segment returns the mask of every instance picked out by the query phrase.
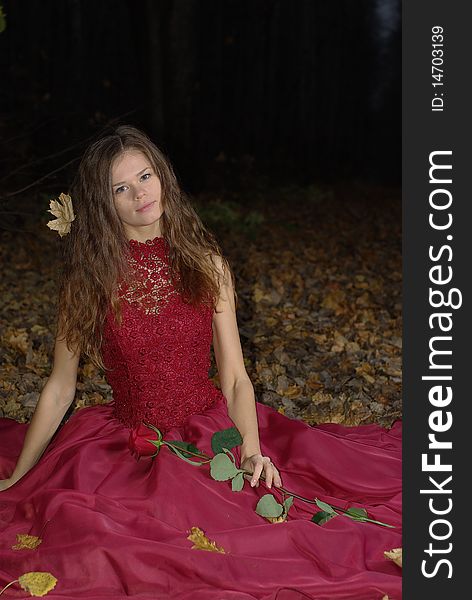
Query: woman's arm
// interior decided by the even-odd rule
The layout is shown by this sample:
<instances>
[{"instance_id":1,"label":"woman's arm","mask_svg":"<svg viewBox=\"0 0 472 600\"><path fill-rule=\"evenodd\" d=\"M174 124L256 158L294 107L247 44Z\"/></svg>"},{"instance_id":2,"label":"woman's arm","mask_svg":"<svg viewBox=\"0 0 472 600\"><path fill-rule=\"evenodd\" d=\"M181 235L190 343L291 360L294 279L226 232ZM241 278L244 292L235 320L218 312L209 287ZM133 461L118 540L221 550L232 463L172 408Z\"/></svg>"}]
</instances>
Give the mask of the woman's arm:
<instances>
[{"instance_id":1,"label":"woman's arm","mask_svg":"<svg viewBox=\"0 0 472 600\"><path fill-rule=\"evenodd\" d=\"M15 483L37 463L50 441L75 397L78 364L80 355L68 349L64 340L56 338L53 369L42 391L26 434L23 447L14 470L9 479L0 481L0 490L6 489Z\"/></svg>"},{"instance_id":2,"label":"woman's arm","mask_svg":"<svg viewBox=\"0 0 472 600\"><path fill-rule=\"evenodd\" d=\"M255 402L254 389L245 368L237 323L233 287L230 277L223 279L222 263L220 257L214 257L221 277L220 294L218 303L213 318L213 345L218 371L221 390L227 401L228 411L229 416L241 434L243 441L241 448L241 464L245 458L261 452L259 440L257 416Z\"/></svg>"},{"instance_id":3,"label":"woman's arm","mask_svg":"<svg viewBox=\"0 0 472 600\"><path fill-rule=\"evenodd\" d=\"M266 484L270 489L272 482L279 487L283 485L278 470L268 457L262 456L260 447L257 416L253 386L248 376L244 363L237 323L233 286L230 278L223 279L222 263L220 257L214 257L220 273L220 294L213 320L213 344L222 392L227 400L228 414L241 434L243 441L241 448L241 460L240 467L252 473L251 486L259 485L258 480L264 470Z\"/></svg>"}]
</instances>

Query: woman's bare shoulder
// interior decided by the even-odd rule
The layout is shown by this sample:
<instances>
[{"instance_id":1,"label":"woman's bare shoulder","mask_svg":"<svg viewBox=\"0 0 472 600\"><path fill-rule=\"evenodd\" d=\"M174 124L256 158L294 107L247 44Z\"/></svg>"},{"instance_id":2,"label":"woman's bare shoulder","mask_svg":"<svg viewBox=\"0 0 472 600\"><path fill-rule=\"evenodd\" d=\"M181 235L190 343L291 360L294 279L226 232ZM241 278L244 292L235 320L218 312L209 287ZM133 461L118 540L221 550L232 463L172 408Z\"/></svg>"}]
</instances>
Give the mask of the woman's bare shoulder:
<instances>
[{"instance_id":1,"label":"woman's bare shoulder","mask_svg":"<svg viewBox=\"0 0 472 600\"><path fill-rule=\"evenodd\" d=\"M226 284L228 280L229 276L229 264L227 259L221 255L216 253L211 253L210 258L218 273L218 278Z\"/></svg>"}]
</instances>

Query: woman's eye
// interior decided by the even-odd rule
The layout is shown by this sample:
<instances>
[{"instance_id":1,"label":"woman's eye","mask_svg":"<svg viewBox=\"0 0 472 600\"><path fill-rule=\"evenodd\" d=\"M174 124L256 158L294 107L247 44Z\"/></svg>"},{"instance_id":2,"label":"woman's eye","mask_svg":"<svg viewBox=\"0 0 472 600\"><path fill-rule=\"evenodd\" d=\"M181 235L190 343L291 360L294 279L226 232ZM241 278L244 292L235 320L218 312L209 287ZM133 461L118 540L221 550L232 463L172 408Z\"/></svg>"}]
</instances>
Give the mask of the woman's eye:
<instances>
[{"instance_id":1,"label":"woman's eye","mask_svg":"<svg viewBox=\"0 0 472 600\"><path fill-rule=\"evenodd\" d=\"M147 180L147 179L151 177L151 173L146 173L142 175L141 179Z\"/></svg>"},{"instance_id":2,"label":"woman's eye","mask_svg":"<svg viewBox=\"0 0 472 600\"><path fill-rule=\"evenodd\" d=\"M115 193L118 194L122 192L124 190L125 186L121 186L117 188L116 187Z\"/></svg>"}]
</instances>

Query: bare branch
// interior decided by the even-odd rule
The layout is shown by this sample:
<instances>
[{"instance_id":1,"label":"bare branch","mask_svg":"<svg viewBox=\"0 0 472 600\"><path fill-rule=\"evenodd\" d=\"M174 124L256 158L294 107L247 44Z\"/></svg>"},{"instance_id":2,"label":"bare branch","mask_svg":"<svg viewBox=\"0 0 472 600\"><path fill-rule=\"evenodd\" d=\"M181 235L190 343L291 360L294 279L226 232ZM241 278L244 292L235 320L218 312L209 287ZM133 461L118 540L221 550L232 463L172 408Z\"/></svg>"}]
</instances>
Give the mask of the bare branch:
<instances>
[{"instance_id":1,"label":"bare branch","mask_svg":"<svg viewBox=\"0 0 472 600\"><path fill-rule=\"evenodd\" d=\"M70 151L71 150L83 145L95 138L96 134L95 132L94 134L77 143L50 155L41 158L21 166L0 180L0 183L12 175L28 167L42 162L51 158L54 158ZM23 192L35 186L51 176L61 171L71 164L79 160L81 157L76 157L66 163L20 189L6 194L0 197L0 201L6 200ZM109 126L125 117L138 111L142 107L140 106L107 121L105 127Z\"/></svg>"}]
</instances>

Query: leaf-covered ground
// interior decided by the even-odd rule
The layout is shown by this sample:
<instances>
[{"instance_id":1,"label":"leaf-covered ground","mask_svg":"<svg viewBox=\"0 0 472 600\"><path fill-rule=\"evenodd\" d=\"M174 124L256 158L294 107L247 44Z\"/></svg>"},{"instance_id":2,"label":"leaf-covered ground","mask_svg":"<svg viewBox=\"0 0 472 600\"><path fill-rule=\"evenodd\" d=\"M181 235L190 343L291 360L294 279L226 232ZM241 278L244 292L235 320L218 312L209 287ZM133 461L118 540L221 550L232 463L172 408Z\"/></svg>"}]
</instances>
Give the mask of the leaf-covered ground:
<instances>
[{"instance_id":1,"label":"leaf-covered ground","mask_svg":"<svg viewBox=\"0 0 472 600\"><path fill-rule=\"evenodd\" d=\"M401 199L399 191L353 183L328 187L287 188L271 191L256 190L250 194L201 195L196 200L196 206L205 222L215 231L234 269L239 299L238 321L248 374L254 384L257 399L291 416L311 423L333 422L351 425L375 422L388 426L401 416ZM51 369L53 348L60 237L46 227L49 203L44 197L35 206L17 231L0 231L0 259L2 264L0 326L0 414L25 423L29 420ZM87 405L108 402L113 395L103 376L90 363L81 360L76 399L71 411ZM211 375L218 381L214 366Z\"/></svg>"}]
</instances>

